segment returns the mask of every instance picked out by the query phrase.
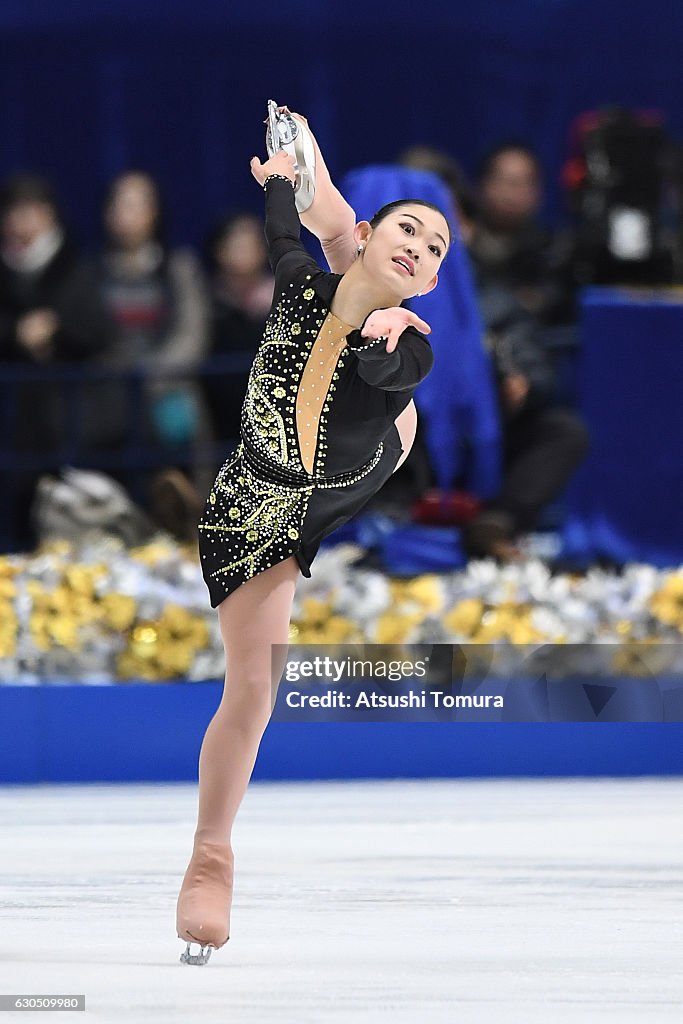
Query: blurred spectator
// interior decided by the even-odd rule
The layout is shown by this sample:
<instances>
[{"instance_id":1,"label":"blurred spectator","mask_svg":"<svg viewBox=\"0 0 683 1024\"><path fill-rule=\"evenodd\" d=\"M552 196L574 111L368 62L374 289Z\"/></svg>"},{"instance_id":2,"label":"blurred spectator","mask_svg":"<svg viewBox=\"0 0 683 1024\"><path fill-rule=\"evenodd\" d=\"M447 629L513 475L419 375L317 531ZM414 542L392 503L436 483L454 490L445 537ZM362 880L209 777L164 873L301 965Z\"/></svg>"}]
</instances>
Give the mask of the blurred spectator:
<instances>
[{"instance_id":1,"label":"blurred spectator","mask_svg":"<svg viewBox=\"0 0 683 1024\"><path fill-rule=\"evenodd\" d=\"M477 282L480 306L486 330L486 339L497 378L503 435L503 478L501 492L465 530L464 539L470 554L478 556L494 556L506 561L517 556L515 539L518 534L530 531L536 526L542 509L561 493L588 448L588 433L579 415L554 403L554 375L540 337L538 322L518 302L510 290L489 281L480 274Z\"/></svg>"},{"instance_id":2,"label":"blurred spectator","mask_svg":"<svg viewBox=\"0 0 683 1024\"><path fill-rule=\"evenodd\" d=\"M211 357L219 357L237 353L249 354L243 375L236 373L208 375L204 378L204 386L216 437L223 439L238 438L241 407L246 389L249 367L261 339L266 319L272 303L274 280L270 270L262 220L250 213L242 212L222 219L210 233L205 249L211 280Z\"/></svg>"},{"instance_id":3,"label":"blurred spectator","mask_svg":"<svg viewBox=\"0 0 683 1024\"><path fill-rule=\"evenodd\" d=\"M0 190L0 361L38 367L45 371L58 362L86 362L105 349L111 341L110 325L98 296L95 277L77 253L66 231L51 184L37 176L22 173L7 180ZM5 486L6 499L12 505L10 530L20 547L32 546L35 540L29 512L35 486L40 473L40 457L58 451L63 439L66 394L62 384L49 380L25 382L2 397L13 451L38 457L34 471L13 475L10 486L11 499Z\"/></svg>"},{"instance_id":4,"label":"blurred spectator","mask_svg":"<svg viewBox=\"0 0 683 1024\"><path fill-rule=\"evenodd\" d=\"M67 237L52 189L44 179L30 175L18 175L5 182L0 192L0 356L5 361L17 361L34 364L88 358L106 347L110 339L108 325L92 274Z\"/></svg>"},{"instance_id":5,"label":"blurred spectator","mask_svg":"<svg viewBox=\"0 0 683 1024\"><path fill-rule=\"evenodd\" d=\"M130 170L118 176L109 187L104 210L106 241L99 263L101 293L117 327L116 342L105 358L108 365L123 369L153 370L145 385L143 428L145 441L164 447L191 445L193 453L190 470L201 492L210 486L211 467L203 467L202 448L211 438L202 392L191 373L178 375L164 373L180 369L190 371L202 364L208 352L208 301L198 260L190 250L170 249L163 240L161 203L158 186L148 173ZM152 512L159 523L177 535L191 537L202 503L178 467L154 477L151 487ZM112 442L123 440L131 426L132 413L121 389L117 407L110 410L109 423L113 429Z\"/></svg>"},{"instance_id":6,"label":"blurred spectator","mask_svg":"<svg viewBox=\"0 0 683 1024\"><path fill-rule=\"evenodd\" d=\"M587 430L579 417L555 402L555 376L543 343L543 332L538 318L522 305L511 288L477 259L473 261L474 281L485 330L485 342L490 354L497 382L503 437L503 478L501 492L464 531L464 541L471 555L491 556L506 560L517 557L516 537L536 526L542 509L559 495L584 455L588 444ZM526 150L521 150L522 160L510 162L511 188L491 186L490 208L497 211L495 222L499 228L531 224L540 204L540 184L537 161L526 158ZM457 211L461 238L470 251L481 234L478 205L457 162L439 151L417 146L401 155L402 162L436 172L450 186Z\"/></svg>"},{"instance_id":7,"label":"blurred spectator","mask_svg":"<svg viewBox=\"0 0 683 1024\"><path fill-rule=\"evenodd\" d=\"M478 210L475 193L458 161L442 151L425 145L409 147L399 156L399 161L402 165L433 172L449 187L458 221L461 237L469 245Z\"/></svg>"},{"instance_id":8,"label":"blurred spectator","mask_svg":"<svg viewBox=\"0 0 683 1024\"><path fill-rule=\"evenodd\" d=\"M465 174L457 160L439 149L425 145L414 145L403 151L397 160L401 165L431 172L437 175L450 189L456 209L472 198L472 191Z\"/></svg>"},{"instance_id":9,"label":"blurred spectator","mask_svg":"<svg viewBox=\"0 0 683 1024\"><path fill-rule=\"evenodd\" d=\"M543 174L539 159L531 149L520 143L511 142L499 145L486 156L480 168L479 189L479 209L469 250L485 280L511 289L520 304L546 324L571 322L574 318L572 276L570 268L571 248L568 234L553 234L538 220L543 198Z\"/></svg>"}]
</instances>

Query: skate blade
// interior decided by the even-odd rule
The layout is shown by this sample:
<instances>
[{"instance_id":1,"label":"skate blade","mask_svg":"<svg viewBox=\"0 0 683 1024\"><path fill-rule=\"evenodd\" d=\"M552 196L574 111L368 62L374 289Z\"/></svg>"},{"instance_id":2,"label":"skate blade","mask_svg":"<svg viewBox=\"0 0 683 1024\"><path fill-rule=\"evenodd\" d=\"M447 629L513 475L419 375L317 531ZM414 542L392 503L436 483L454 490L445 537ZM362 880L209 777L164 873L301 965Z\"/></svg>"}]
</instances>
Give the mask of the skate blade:
<instances>
[{"instance_id":1,"label":"skate blade","mask_svg":"<svg viewBox=\"0 0 683 1024\"><path fill-rule=\"evenodd\" d=\"M304 213L311 205L315 197L315 152L309 132L304 125L299 125L299 132L293 144L294 153L297 169L297 178L295 194L295 203L298 213Z\"/></svg>"},{"instance_id":2,"label":"skate blade","mask_svg":"<svg viewBox=\"0 0 683 1024\"><path fill-rule=\"evenodd\" d=\"M192 965L204 965L208 963L212 952L216 947L210 944L203 945L199 942L192 942L188 941L185 952L180 955L180 962ZM191 954L191 948L192 944L200 946L200 952L196 954Z\"/></svg>"},{"instance_id":3,"label":"skate blade","mask_svg":"<svg viewBox=\"0 0 683 1024\"><path fill-rule=\"evenodd\" d=\"M315 148L307 126L293 117L287 110L281 112L274 100L268 102L268 111L266 139L266 148L270 158L281 150L292 156L295 161L296 180L295 185L295 206L300 214L306 212L312 204L315 197Z\"/></svg>"}]
</instances>

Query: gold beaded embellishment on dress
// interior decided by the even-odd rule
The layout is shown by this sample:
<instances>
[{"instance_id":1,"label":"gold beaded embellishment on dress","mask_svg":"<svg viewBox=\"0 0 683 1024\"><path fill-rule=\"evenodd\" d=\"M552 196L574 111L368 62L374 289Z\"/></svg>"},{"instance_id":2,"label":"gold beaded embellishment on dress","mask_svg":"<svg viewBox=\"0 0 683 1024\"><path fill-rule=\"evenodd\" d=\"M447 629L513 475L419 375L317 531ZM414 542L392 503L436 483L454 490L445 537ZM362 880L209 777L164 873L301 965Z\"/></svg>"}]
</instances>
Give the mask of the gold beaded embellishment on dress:
<instances>
[{"instance_id":1,"label":"gold beaded embellishment on dress","mask_svg":"<svg viewBox=\"0 0 683 1024\"><path fill-rule=\"evenodd\" d=\"M383 442L363 465L334 475L326 475L328 416L348 351L346 336L354 329L328 310L309 284L310 274L300 287L289 285L269 316L262 341L251 368L241 418L242 442L219 471L199 523L205 576L216 582L231 577L248 579L300 549L309 502L316 489L348 488L370 473L380 461L384 450Z\"/></svg>"},{"instance_id":2,"label":"gold beaded embellishment on dress","mask_svg":"<svg viewBox=\"0 0 683 1024\"><path fill-rule=\"evenodd\" d=\"M227 573L232 575L241 566L246 579L272 565L278 553L283 558L287 553L282 542L283 530L289 541L298 539L310 496L314 488L296 489L275 484L254 474L243 455L243 445L240 444L233 455L222 468L215 482L213 492L217 495L218 503L212 507L210 518L205 513L197 527L205 534L208 543L221 549L221 567L209 575L215 578ZM230 471L238 466L241 474L237 482Z\"/></svg>"}]
</instances>

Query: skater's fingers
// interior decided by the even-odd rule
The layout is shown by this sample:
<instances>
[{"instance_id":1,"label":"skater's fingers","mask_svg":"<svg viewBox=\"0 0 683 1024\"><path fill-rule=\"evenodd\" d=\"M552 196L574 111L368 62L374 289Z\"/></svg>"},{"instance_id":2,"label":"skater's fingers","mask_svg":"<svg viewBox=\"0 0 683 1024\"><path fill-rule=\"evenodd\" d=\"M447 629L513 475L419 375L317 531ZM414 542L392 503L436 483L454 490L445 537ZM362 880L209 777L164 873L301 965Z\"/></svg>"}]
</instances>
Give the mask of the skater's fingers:
<instances>
[{"instance_id":1,"label":"skater's fingers","mask_svg":"<svg viewBox=\"0 0 683 1024\"><path fill-rule=\"evenodd\" d=\"M386 350L389 354L394 351L399 341L402 331L402 327L398 326L392 326L388 333L388 341L386 346Z\"/></svg>"},{"instance_id":2,"label":"skater's fingers","mask_svg":"<svg viewBox=\"0 0 683 1024\"><path fill-rule=\"evenodd\" d=\"M409 310L405 310L405 321L407 325L411 325L424 334L431 334L431 328L429 324L418 316L413 312Z\"/></svg>"},{"instance_id":3,"label":"skater's fingers","mask_svg":"<svg viewBox=\"0 0 683 1024\"><path fill-rule=\"evenodd\" d=\"M293 171L296 166L296 158L291 154L282 150L280 154L285 161Z\"/></svg>"},{"instance_id":4,"label":"skater's fingers","mask_svg":"<svg viewBox=\"0 0 683 1024\"><path fill-rule=\"evenodd\" d=\"M254 156L250 161L250 168L252 174L259 184L263 184L265 175L263 169L263 165L257 156Z\"/></svg>"},{"instance_id":5,"label":"skater's fingers","mask_svg":"<svg viewBox=\"0 0 683 1024\"><path fill-rule=\"evenodd\" d=\"M267 162L268 173L282 173L294 179L296 174L296 160L294 156L284 150L280 150L270 158Z\"/></svg>"},{"instance_id":6,"label":"skater's fingers","mask_svg":"<svg viewBox=\"0 0 683 1024\"><path fill-rule=\"evenodd\" d=\"M258 157L253 157L250 162L251 172L261 186L269 176L274 174L288 177L293 183L296 179L296 162L293 156L284 151L279 151L262 164Z\"/></svg>"}]
</instances>

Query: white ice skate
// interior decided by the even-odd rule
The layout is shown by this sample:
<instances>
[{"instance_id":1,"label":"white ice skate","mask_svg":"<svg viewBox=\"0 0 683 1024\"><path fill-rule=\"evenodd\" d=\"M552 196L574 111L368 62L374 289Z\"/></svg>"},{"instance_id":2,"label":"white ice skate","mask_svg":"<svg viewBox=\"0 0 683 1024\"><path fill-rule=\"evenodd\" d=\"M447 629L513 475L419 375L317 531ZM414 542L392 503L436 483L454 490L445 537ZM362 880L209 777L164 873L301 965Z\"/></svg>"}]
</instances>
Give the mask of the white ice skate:
<instances>
[{"instance_id":1,"label":"white ice skate","mask_svg":"<svg viewBox=\"0 0 683 1024\"><path fill-rule=\"evenodd\" d=\"M296 166L295 201L298 212L303 213L311 206L315 195L315 147L307 126L293 117L286 107L278 107L274 100L269 100L266 136L266 146L269 157L275 155L278 151L283 150L295 158Z\"/></svg>"},{"instance_id":2,"label":"white ice skate","mask_svg":"<svg viewBox=\"0 0 683 1024\"><path fill-rule=\"evenodd\" d=\"M233 885L234 859L230 845L195 842L192 857L186 871L178 898L176 914L176 929L179 938L186 942L186 951L180 955L180 962L192 965L203 965L208 963L213 950L221 948L229 939L230 925L230 913ZM193 944L199 946L199 953L191 953Z\"/></svg>"}]
</instances>

